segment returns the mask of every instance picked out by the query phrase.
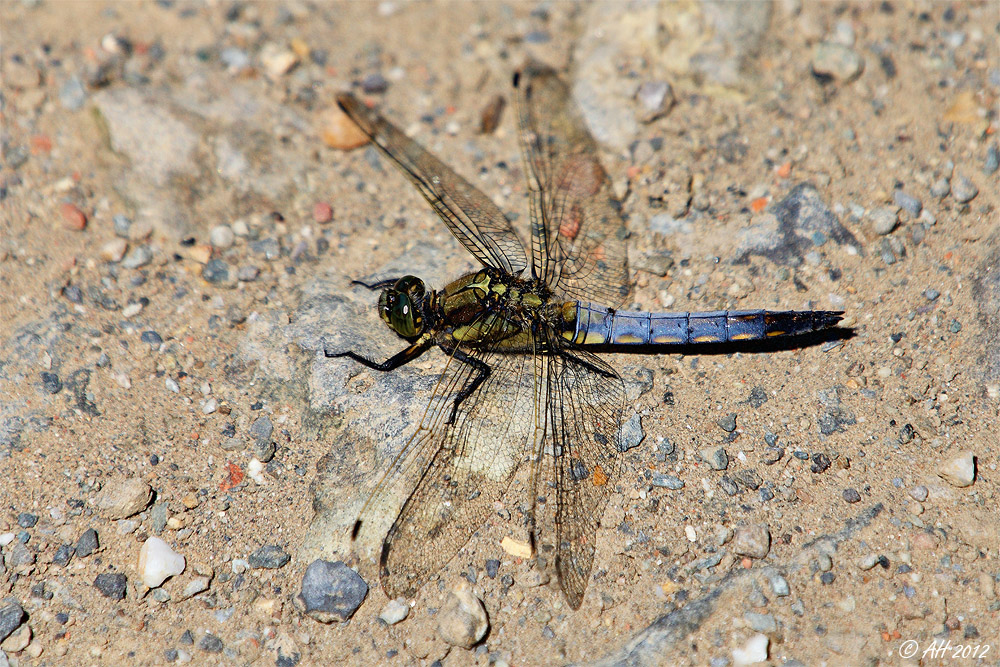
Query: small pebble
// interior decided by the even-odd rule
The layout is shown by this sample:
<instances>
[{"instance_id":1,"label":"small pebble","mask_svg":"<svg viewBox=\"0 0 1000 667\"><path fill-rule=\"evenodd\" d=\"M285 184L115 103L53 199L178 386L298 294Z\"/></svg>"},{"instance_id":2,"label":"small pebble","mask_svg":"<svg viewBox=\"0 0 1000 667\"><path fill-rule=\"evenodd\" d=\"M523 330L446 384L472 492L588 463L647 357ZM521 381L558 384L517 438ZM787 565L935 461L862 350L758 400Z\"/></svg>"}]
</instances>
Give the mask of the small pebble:
<instances>
[{"instance_id":1,"label":"small pebble","mask_svg":"<svg viewBox=\"0 0 1000 667\"><path fill-rule=\"evenodd\" d=\"M133 222L126 216L122 214L115 214L112 218L113 226L115 234L120 237L125 239L129 238L129 230Z\"/></svg>"},{"instance_id":2,"label":"small pebble","mask_svg":"<svg viewBox=\"0 0 1000 667\"><path fill-rule=\"evenodd\" d=\"M784 449L780 447L767 447L762 454L762 460L767 466L779 462L784 455Z\"/></svg>"},{"instance_id":3,"label":"small pebble","mask_svg":"<svg viewBox=\"0 0 1000 667\"><path fill-rule=\"evenodd\" d=\"M379 73L374 73L365 76L361 82L361 89L366 94L380 94L385 92L389 85L387 80Z\"/></svg>"},{"instance_id":4,"label":"small pebble","mask_svg":"<svg viewBox=\"0 0 1000 667\"><path fill-rule=\"evenodd\" d=\"M209 589L210 581L209 577L203 576L193 578L188 584L186 584L181 594L181 599L188 599Z\"/></svg>"},{"instance_id":5,"label":"small pebble","mask_svg":"<svg viewBox=\"0 0 1000 667\"><path fill-rule=\"evenodd\" d=\"M0 602L0 641L4 640L12 634L21 624L25 616L23 608L19 604L13 600L8 599Z\"/></svg>"},{"instance_id":6,"label":"small pebble","mask_svg":"<svg viewBox=\"0 0 1000 667\"><path fill-rule=\"evenodd\" d=\"M220 259L212 259L205 264L202 270L202 276L207 282L217 284L229 281L230 270L227 263Z\"/></svg>"},{"instance_id":7,"label":"small pebble","mask_svg":"<svg viewBox=\"0 0 1000 667\"><path fill-rule=\"evenodd\" d=\"M144 510L152 499L153 493L152 489L143 479L135 478L115 477L104 485L96 500L96 505L100 513L107 518L112 520L128 518Z\"/></svg>"},{"instance_id":8,"label":"small pebble","mask_svg":"<svg viewBox=\"0 0 1000 667\"><path fill-rule=\"evenodd\" d=\"M831 77L836 80L846 83L856 78L864 70L864 60L852 48L839 44L824 42L817 45L814 50L811 62L813 72L817 75Z\"/></svg>"},{"instance_id":9,"label":"small pebble","mask_svg":"<svg viewBox=\"0 0 1000 667\"><path fill-rule=\"evenodd\" d=\"M127 580L126 575L119 573L106 572L100 574L95 578L94 585L104 596L114 600L120 600L124 599L126 590Z\"/></svg>"},{"instance_id":10,"label":"small pebble","mask_svg":"<svg viewBox=\"0 0 1000 667\"><path fill-rule=\"evenodd\" d=\"M87 218L83 211L73 204L68 202L65 202L60 205L60 214L63 220L64 226L68 229L74 231L81 231L85 229L87 225Z\"/></svg>"},{"instance_id":11,"label":"small pebble","mask_svg":"<svg viewBox=\"0 0 1000 667\"><path fill-rule=\"evenodd\" d=\"M258 267L250 265L251 266L244 266L239 268L237 275L238 280L245 282L251 282L257 279L260 273L260 269Z\"/></svg>"},{"instance_id":12,"label":"small pebble","mask_svg":"<svg viewBox=\"0 0 1000 667\"><path fill-rule=\"evenodd\" d=\"M37 524L38 516L34 514L26 512L22 512L17 517L17 524L22 528L28 529L33 528Z\"/></svg>"},{"instance_id":13,"label":"small pebble","mask_svg":"<svg viewBox=\"0 0 1000 667\"><path fill-rule=\"evenodd\" d=\"M140 336L140 340L144 343L148 344L153 350L157 349L162 345L163 341L162 337L160 336L158 332L151 330L146 330Z\"/></svg>"},{"instance_id":14,"label":"small pebble","mask_svg":"<svg viewBox=\"0 0 1000 667\"><path fill-rule=\"evenodd\" d=\"M121 265L125 268L130 269L135 269L143 267L150 263L153 257L153 251L148 245L140 245L133 248L125 255L121 261Z\"/></svg>"},{"instance_id":15,"label":"small pebble","mask_svg":"<svg viewBox=\"0 0 1000 667\"><path fill-rule=\"evenodd\" d=\"M893 231L898 223L898 217L897 210L892 207L877 207L868 214L871 221L873 230L876 234L883 235L887 235Z\"/></svg>"},{"instance_id":16,"label":"small pebble","mask_svg":"<svg viewBox=\"0 0 1000 667\"><path fill-rule=\"evenodd\" d=\"M923 294L925 298L929 301L935 301L940 295L940 291L930 288L925 290Z\"/></svg>"},{"instance_id":17,"label":"small pebble","mask_svg":"<svg viewBox=\"0 0 1000 667\"><path fill-rule=\"evenodd\" d=\"M267 42L261 49L259 57L265 73L270 79L275 80L288 73L299 61L298 56L292 51L273 42Z\"/></svg>"},{"instance_id":18,"label":"small pebble","mask_svg":"<svg viewBox=\"0 0 1000 667\"><path fill-rule=\"evenodd\" d=\"M397 598L389 601L380 613L379 618L389 625L394 625L405 619L408 615L410 609L403 598Z\"/></svg>"},{"instance_id":19,"label":"small pebble","mask_svg":"<svg viewBox=\"0 0 1000 667\"><path fill-rule=\"evenodd\" d=\"M314 204L312 214L314 221L319 224L324 224L330 222L333 216L333 208L328 202L318 202Z\"/></svg>"},{"instance_id":20,"label":"small pebble","mask_svg":"<svg viewBox=\"0 0 1000 667\"><path fill-rule=\"evenodd\" d=\"M24 623L0 644L0 656L5 657L6 653L13 654L25 651L32 639L32 631L31 627L28 623Z\"/></svg>"},{"instance_id":21,"label":"small pebble","mask_svg":"<svg viewBox=\"0 0 1000 667\"><path fill-rule=\"evenodd\" d=\"M368 586L356 572L340 561L334 562L315 560L308 567L302 579L301 593L296 598L296 604L302 608L303 612L319 622L326 623L349 620L367 596Z\"/></svg>"},{"instance_id":22,"label":"small pebble","mask_svg":"<svg viewBox=\"0 0 1000 667\"><path fill-rule=\"evenodd\" d=\"M736 427L736 413L731 413L726 416L718 420L717 423L724 431L731 433L735 431Z\"/></svg>"},{"instance_id":23,"label":"small pebble","mask_svg":"<svg viewBox=\"0 0 1000 667\"><path fill-rule=\"evenodd\" d=\"M57 549L53 557L53 563L60 566L67 567L75 552L74 546L67 544L62 544Z\"/></svg>"},{"instance_id":24,"label":"small pebble","mask_svg":"<svg viewBox=\"0 0 1000 667\"><path fill-rule=\"evenodd\" d=\"M943 479L954 486L962 488L972 485L975 479L976 472L974 455L970 452L966 451L951 459L943 463L939 468L937 474Z\"/></svg>"},{"instance_id":25,"label":"small pebble","mask_svg":"<svg viewBox=\"0 0 1000 667\"><path fill-rule=\"evenodd\" d=\"M757 632L772 633L777 630L777 623L773 615L748 611L744 613L744 619L749 627Z\"/></svg>"},{"instance_id":26,"label":"small pebble","mask_svg":"<svg viewBox=\"0 0 1000 667\"><path fill-rule=\"evenodd\" d=\"M782 597L790 595L790 588L788 582L782 575L776 573L769 577L769 582L771 589L775 596Z\"/></svg>"},{"instance_id":27,"label":"small pebble","mask_svg":"<svg viewBox=\"0 0 1000 667\"><path fill-rule=\"evenodd\" d=\"M50 372L41 372L40 374L43 389L46 393L55 394L59 392L64 387L58 375Z\"/></svg>"},{"instance_id":28,"label":"small pebble","mask_svg":"<svg viewBox=\"0 0 1000 667\"><path fill-rule=\"evenodd\" d=\"M198 648L207 653L220 653L223 651L224 645L220 638L210 633L206 633L198 642Z\"/></svg>"},{"instance_id":29,"label":"small pebble","mask_svg":"<svg viewBox=\"0 0 1000 667\"><path fill-rule=\"evenodd\" d=\"M740 648L733 649L732 653L733 667L743 667L767 661L768 657L769 640L766 634L757 634L753 636Z\"/></svg>"},{"instance_id":30,"label":"small pebble","mask_svg":"<svg viewBox=\"0 0 1000 667\"><path fill-rule=\"evenodd\" d=\"M960 203L967 203L976 197L979 191L976 185L970 180L964 176L960 176L952 179L951 186L951 193L953 198Z\"/></svg>"},{"instance_id":31,"label":"small pebble","mask_svg":"<svg viewBox=\"0 0 1000 667\"><path fill-rule=\"evenodd\" d=\"M174 550L163 540L157 537L150 537L145 541L140 549L138 563L138 570L144 585L150 588L155 588L161 585L166 579L181 574L184 570L186 562L184 556Z\"/></svg>"},{"instance_id":32,"label":"small pebble","mask_svg":"<svg viewBox=\"0 0 1000 667\"><path fill-rule=\"evenodd\" d=\"M257 569L277 569L282 567L290 561L290 556L277 545L265 545L257 550L247 558L250 567Z\"/></svg>"},{"instance_id":33,"label":"small pebble","mask_svg":"<svg viewBox=\"0 0 1000 667\"><path fill-rule=\"evenodd\" d=\"M986 175L991 175L1000 169L1000 146L995 141L987 148L987 155L984 161L983 172Z\"/></svg>"},{"instance_id":34,"label":"small pebble","mask_svg":"<svg viewBox=\"0 0 1000 667\"><path fill-rule=\"evenodd\" d=\"M212 246L221 249L227 249L233 245L235 239L235 235L231 227L224 224L220 224L215 226L211 229L209 239Z\"/></svg>"},{"instance_id":35,"label":"small pebble","mask_svg":"<svg viewBox=\"0 0 1000 667\"><path fill-rule=\"evenodd\" d=\"M764 558L769 553L771 537L767 528L761 525L741 526L735 529L732 547L736 554L747 556L758 559Z\"/></svg>"},{"instance_id":36,"label":"small pebble","mask_svg":"<svg viewBox=\"0 0 1000 667\"><path fill-rule=\"evenodd\" d=\"M896 205L903 209L913 218L917 218L921 212L922 208L922 204L920 200L902 190L895 190L893 194L893 200Z\"/></svg>"},{"instance_id":37,"label":"small pebble","mask_svg":"<svg viewBox=\"0 0 1000 667\"><path fill-rule=\"evenodd\" d=\"M324 142L329 146L336 149L347 151L364 145L369 142L369 137L340 109L335 107L321 117L321 135Z\"/></svg>"},{"instance_id":38,"label":"small pebble","mask_svg":"<svg viewBox=\"0 0 1000 667\"><path fill-rule=\"evenodd\" d=\"M951 186L947 179L941 178L934 182L930 188L930 192L934 197L941 198L947 196L950 191Z\"/></svg>"},{"instance_id":39,"label":"small pebble","mask_svg":"<svg viewBox=\"0 0 1000 667\"><path fill-rule=\"evenodd\" d=\"M870 553L859 559L858 564L859 569L867 571L875 567L879 562L879 558L876 554Z\"/></svg>"},{"instance_id":40,"label":"small pebble","mask_svg":"<svg viewBox=\"0 0 1000 667\"><path fill-rule=\"evenodd\" d=\"M861 498L860 494L856 489L852 488L843 489L842 496L845 502L853 504L854 503L860 502Z\"/></svg>"},{"instance_id":41,"label":"small pebble","mask_svg":"<svg viewBox=\"0 0 1000 667\"><path fill-rule=\"evenodd\" d=\"M485 562L485 569L486 573L489 578L493 579L497 576L499 569L500 565L500 561L496 559L487 559Z\"/></svg>"},{"instance_id":42,"label":"small pebble","mask_svg":"<svg viewBox=\"0 0 1000 667\"><path fill-rule=\"evenodd\" d=\"M927 487L923 485L913 486L909 491L909 495L915 500L919 502L924 502L928 498L929 494Z\"/></svg>"},{"instance_id":43,"label":"small pebble","mask_svg":"<svg viewBox=\"0 0 1000 667\"><path fill-rule=\"evenodd\" d=\"M449 592L443 605L438 614L438 634L447 644L468 649L475 645L485 636L489 623L486 611L481 600L475 596L469 583L461 579L456 586Z\"/></svg>"},{"instance_id":44,"label":"small pebble","mask_svg":"<svg viewBox=\"0 0 1000 667\"><path fill-rule=\"evenodd\" d=\"M649 123L665 115L674 106L675 98L671 85L665 81L647 81L640 85L636 95L642 110L640 118L642 122Z\"/></svg>"},{"instance_id":45,"label":"small pebble","mask_svg":"<svg viewBox=\"0 0 1000 667\"><path fill-rule=\"evenodd\" d=\"M92 528L88 528L79 538L75 548L75 555L79 558L87 557L97 550L99 546L98 533Z\"/></svg>"},{"instance_id":46,"label":"small pebble","mask_svg":"<svg viewBox=\"0 0 1000 667\"><path fill-rule=\"evenodd\" d=\"M707 463L711 469L719 471L724 470L728 467L729 459L726 450L720 446L703 449L700 453L701 459Z\"/></svg>"},{"instance_id":47,"label":"small pebble","mask_svg":"<svg viewBox=\"0 0 1000 667\"><path fill-rule=\"evenodd\" d=\"M678 490L684 488L684 482L676 476L659 473L653 473L652 479L650 480L650 484L655 487L666 488L672 490Z\"/></svg>"},{"instance_id":48,"label":"small pebble","mask_svg":"<svg viewBox=\"0 0 1000 667\"><path fill-rule=\"evenodd\" d=\"M128 248L128 244L125 239L116 237L102 245L99 255L103 261L116 263L122 260Z\"/></svg>"}]
</instances>

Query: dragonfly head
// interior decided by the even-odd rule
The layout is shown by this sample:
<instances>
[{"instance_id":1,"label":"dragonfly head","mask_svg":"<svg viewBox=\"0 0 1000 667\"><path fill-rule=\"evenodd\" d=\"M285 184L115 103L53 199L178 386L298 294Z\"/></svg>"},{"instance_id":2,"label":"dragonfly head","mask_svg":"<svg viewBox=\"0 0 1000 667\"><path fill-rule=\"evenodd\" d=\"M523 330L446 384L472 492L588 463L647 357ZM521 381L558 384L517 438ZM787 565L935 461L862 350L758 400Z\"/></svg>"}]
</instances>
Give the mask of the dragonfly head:
<instances>
[{"instance_id":1,"label":"dragonfly head","mask_svg":"<svg viewBox=\"0 0 1000 667\"><path fill-rule=\"evenodd\" d=\"M413 276L403 276L391 286L384 289L379 297L379 314L388 326L400 336L405 339L414 339L420 336L423 332L425 324L424 319L424 305L427 295L423 281Z\"/></svg>"}]
</instances>

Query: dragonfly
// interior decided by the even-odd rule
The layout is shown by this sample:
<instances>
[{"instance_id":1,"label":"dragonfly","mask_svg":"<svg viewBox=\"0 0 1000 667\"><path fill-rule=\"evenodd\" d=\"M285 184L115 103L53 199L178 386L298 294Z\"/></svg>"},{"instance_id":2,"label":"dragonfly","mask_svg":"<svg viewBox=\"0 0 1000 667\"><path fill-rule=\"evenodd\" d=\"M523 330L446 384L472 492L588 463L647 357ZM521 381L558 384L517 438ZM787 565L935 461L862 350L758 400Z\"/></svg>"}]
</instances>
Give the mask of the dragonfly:
<instances>
[{"instance_id":1,"label":"dragonfly","mask_svg":"<svg viewBox=\"0 0 1000 667\"><path fill-rule=\"evenodd\" d=\"M412 597L454 557L503 501L522 462L530 465L526 525L532 553L554 571L569 606L580 608L594 564L598 528L609 497L624 472L622 426L626 403L625 382L616 370L595 353L629 349L662 353L672 347L759 340L804 334L833 327L842 319L842 311L796 311L644 312L620 310L632 292L626 253L627 232L619 201L598 156L598 146L564 83L552 67L531 60L513 76L520 145L526 166L530 244L525 245L502 210L487 196L350 92L337 96L338 105L415 186L458 241L476 258L481 267L436 291L411 274L359 285L379 292L378 316L407 346L382 362L352 351L324 350L326 357L347 357L373 370L391 372L437 347L447 359L419 424L368 499L383 493L399 470L410 470L415 480L382 544L378 560L380 581L388 597ZM355 539L366 514L363 508L352 530Z\"/></svg>"}]
</instances>

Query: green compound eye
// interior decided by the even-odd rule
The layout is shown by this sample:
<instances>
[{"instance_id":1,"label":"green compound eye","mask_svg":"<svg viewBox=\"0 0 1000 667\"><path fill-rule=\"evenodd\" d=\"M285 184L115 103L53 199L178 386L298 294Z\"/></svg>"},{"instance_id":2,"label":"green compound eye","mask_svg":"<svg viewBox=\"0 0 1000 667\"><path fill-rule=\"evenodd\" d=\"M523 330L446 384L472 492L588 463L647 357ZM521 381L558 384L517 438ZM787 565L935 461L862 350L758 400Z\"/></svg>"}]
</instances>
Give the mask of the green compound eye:
<instances>
[{"instance_id":1,"label":"green compound eye","mask_svg":"<svg viewBox=\"0 0 1000 667\"><path fill-rule=\"evenodd\" d=\"M402 337L409 339L417 337L422 333L423 325L421 305L426 293L424 283L419 279L413 276L405 276L397 281L394 285L385 289L380 296L379 305L380 316L392 330Z\"/></svg>"}]
</instances>

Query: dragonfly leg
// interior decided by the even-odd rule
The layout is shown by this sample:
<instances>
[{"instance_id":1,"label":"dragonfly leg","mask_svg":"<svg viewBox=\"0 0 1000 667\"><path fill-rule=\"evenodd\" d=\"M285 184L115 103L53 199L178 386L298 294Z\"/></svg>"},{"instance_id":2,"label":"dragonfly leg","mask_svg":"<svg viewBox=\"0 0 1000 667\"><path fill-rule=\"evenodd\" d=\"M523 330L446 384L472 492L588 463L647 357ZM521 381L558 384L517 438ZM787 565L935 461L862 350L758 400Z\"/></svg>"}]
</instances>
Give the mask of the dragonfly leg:
<instances>
[{"instance_id":1,"label":"dragonfly leg","mask_svg":"<svg viewBox=\"0 0 1000 667\"><path fill-rule=\"evenodd\" d=\"M373 291L394 285L400 278L390 278L388 279L383 279L371 284L358 280L352 280L350 284L353 285L358 285Z\"/></svg>"},{"instance_id":2,"label":"dragonfly leg","mask_svg":"<svg viewBox=\"0 0 1000 667\"><path fill-rule=\"evenodd\" d=\"M451 349L441 346L442 350L456 359L472 367L476 372L475 376L458 394L454 400L451 412L446 424L454 424L460 404L472 394L491 374L491 367L481 360L473 357L460 349Z\"/></svg>"},{"instance_id":3,"label":"dragonfly leg","mask_svg":"<svg viewBox=\"0 0 1000 667\"><path fill-rule=\"evenodd\" d=\"M430 345L429 339L420 338L408 347L383 362L376 362L352 351L332 352L326 349L325 340L323 344L324 353L327 358L348 357L360 363L369 368L380 371L391 371L415 359L428 349Z\"/></svg>"}]
</instances>

